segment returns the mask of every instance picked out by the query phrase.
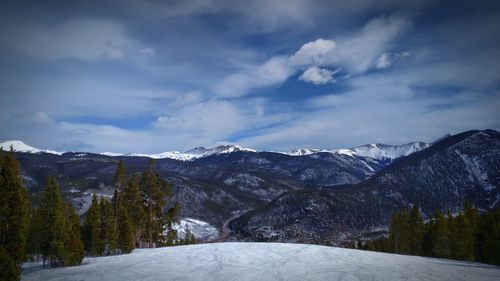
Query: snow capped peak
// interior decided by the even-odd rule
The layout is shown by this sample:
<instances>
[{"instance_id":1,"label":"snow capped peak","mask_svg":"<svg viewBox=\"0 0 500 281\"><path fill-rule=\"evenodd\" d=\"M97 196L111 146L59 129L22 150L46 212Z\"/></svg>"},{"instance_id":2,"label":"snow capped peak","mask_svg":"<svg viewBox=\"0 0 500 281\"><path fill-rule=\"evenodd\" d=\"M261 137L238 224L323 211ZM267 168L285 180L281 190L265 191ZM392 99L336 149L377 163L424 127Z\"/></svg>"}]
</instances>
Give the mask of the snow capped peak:
<instances>
[{"instance_id":1,"label":"snow capped peak","mask_svg":"<svg viewBox=\"0 0 500 281\"><path fill-rule=\"evenodd\" d=\"M399 145L373 144L369 144L349 149L353 155L368 157L380 160L387 159L393 160L400 157L407 156L413 153L421 150L426 148L431 145L426 143L420 142L412 142L407 144Z\"/></svg>"},{"instance_id":2,"label":"snow capped peak","mask_svg":"<svg viewBox=\"0 0 500 281\"><path fill-rule=\"evenodd\" d=\"M410 154L426 148L431 145L426 143L420 142L412 142L407 144L399 145L389 145L377 143L368 144L361 146L347 149L325 150L306 148L295 149L289 152L284 154L295 156L301 156L314 154L323 152L324 153L330 153L342 155L346 155L352 157L359 156L364 157L368 157L379 160L390 159L388 160L393 160L400 157L409 155Z\"/></svg>"},{"instance_id":3,"label":"snow capped peak","mask_svg":"<svg viewBox=\"0 0 500 281\"><path fill-rule=\"evenodd\" d=\"M256 150L242 147L238 145L223 145L207 149L208 148L203 147L197 147L189 150L185 152L173 151L169 151L156 154L145 154L135 153L123 154L107 152L100 154L107 156L128 156L147 157L155 159L164 159L166 158L183 161L191 161L196 159L218 154L230 153L235 152L241 151L252 152L257 152Z\"/></svg>"},{"instance_id":4,"label":"snow capped peak","mask_svg":"<svg viewBox=\"0 0 500 281\"><path fill-rule=\"evenodd\" d=\"M320 149L308 148L300 148L292 150L289 152L283 154L287 154L293 156L301 156L308 155L320 152L321 151Z\"/></svg>"},{"instance_id":5,"label":"snow capped peak","mask_svg":"<svg viewBox=\"0 0 500 281\"><path fill-rule=\"evenodd\" d=\"M214 152L211 154L222 153L229 153L241 151L253 152L257 152L256 150L248 148L245 148L238 145L221 145L223 146L218 146L208 150L207 153Z\"/></svg>"},{"instance_id":6,"label":"snow capped peak","mask_svg":"<svg viewBox=\"0 0 500 281\"><path fill-rule=\"evenodd\" d=\"M50 150L44 150L33 147L28 145L21 141L17 140L9 140L11 141L0 142L0 148L1 146L3 150L10 150L11 146L14 150L14 151L28 153L45 153L61 155L63 153Z\"/></svg>"}]
</instances>

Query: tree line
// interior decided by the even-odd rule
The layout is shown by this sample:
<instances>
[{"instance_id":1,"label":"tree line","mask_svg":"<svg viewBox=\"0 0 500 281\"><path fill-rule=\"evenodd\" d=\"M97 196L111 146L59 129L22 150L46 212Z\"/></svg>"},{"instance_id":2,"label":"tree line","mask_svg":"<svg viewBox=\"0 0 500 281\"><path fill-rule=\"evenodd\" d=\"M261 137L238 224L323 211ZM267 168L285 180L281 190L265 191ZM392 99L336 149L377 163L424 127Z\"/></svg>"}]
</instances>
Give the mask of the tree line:
<instances>
[{"instance_id":1,"label":"tree line","mask_svg":"<svg viewBox=\"0 0 500 281\"><path fill-rule=\"evenodd\" d=\"M393 253L472 261L494 264L500 265L500 209L489 210L480 214L476 208L469 203L465 201L463 210L454 216L449 210L446 217L438 209L425 223L422 218L418 207L414 206L411 210L406 209L392 214L388 237L361 243L360 248L369 250Z\"/></svg>"},{"instance_id":2,"label":"tree line","mask_svg":"<svg viewBox=\"0 0 500 281\"><path fill-rule=\"evenodd\" d=\"M32 206L27 190L22 183L19 164L12 149L9 153L0 153L0 280L19 280L22 263L31 258L41 258L44 266L72 266L81 264L84 256L95 256L130 253L137 247L157 247L196 243L194 235L187 229L184 238L180 239L172 226L180 213L180 204L176 203L170 208L166 209L167 201L172 196L169 186L154 169L154 162L150 161L148 169L139 176L134 174L127 176L124 163L120 160L114 178L115 192L110 199L93 194L91 204L82 223L73 205L62 197L56 177L47 177L44 189Z\"/></svg>"}]
</instances>

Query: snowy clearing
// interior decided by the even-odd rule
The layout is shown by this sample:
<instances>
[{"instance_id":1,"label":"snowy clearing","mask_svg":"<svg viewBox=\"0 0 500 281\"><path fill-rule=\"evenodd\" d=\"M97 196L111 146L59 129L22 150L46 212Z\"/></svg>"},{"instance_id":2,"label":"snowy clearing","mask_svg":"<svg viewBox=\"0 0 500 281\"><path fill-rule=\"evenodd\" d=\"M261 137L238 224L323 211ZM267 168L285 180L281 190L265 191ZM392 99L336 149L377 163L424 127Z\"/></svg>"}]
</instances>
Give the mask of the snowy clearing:
<instances>
[{"instance_id":1,"label":"snowy clearing","mask_svg":"<svg viewBox=\"0 0 500 281\"><path fill-rule=\"evenodd\" d=\"M219 232L216 227L213 226L206 222L199 220L191 218L184 218L179 221L179 223L174 223L172 227L173 229L177 230L179 237L183 239L185 238L185 230L188 228L198 241L208 241L216 239L219 237Z\"/></svg>"},{"instance_id":2,"label":"snowy clearing","mask_svg":"<svg viewBox=\"0 0 500 281\"><path fill-rule=\"evenodd\" d=\"M24 265L22 280L53 280L68 281L99 280L113 281L118 280L249 280L382 280L472 280L476 281L487 280L500 280L500 267L474 263L428 258L396 255L313 245L269 243L213 243L154 249L139 249L128 255L93 258L86 258L83 265L75 267L50 269L43 269L39 264L29 263Z\"/></svg>"}]
</instances>

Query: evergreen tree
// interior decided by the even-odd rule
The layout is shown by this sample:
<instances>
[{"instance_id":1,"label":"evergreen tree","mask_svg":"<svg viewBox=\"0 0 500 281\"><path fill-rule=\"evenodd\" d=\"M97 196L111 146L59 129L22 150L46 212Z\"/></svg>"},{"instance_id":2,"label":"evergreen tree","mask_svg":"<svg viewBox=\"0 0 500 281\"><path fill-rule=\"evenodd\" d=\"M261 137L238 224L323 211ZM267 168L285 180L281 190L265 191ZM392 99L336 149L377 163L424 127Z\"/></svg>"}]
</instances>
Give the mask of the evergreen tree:
<instances>
[{"instance_id":1,"label":"evergreen tree","mask_svg":"<svg viewBox=\"0 0 500 281\"><path fill-rule=\"evenodd\" d=\"M99 207L100 213L100 220L99 218L100 226L100 238L101 244L100 242L101 250L100 248L101 253L104 252L108 254L112 253L116 250L117 244L116 224L113 212L112 204L105 198L101 198Z\"/></svg>"},{"instance_id":2,"label":"evergreen tree","mask_svg":"<svg viewBox=\"0 0 500 281\"><path fill-rule=\"evenodd\" d=\"M177 220L179 213L180 215L181 208L180 203L176 202L173 207L168 210L166 214L166 224L167 232L165 245L168 246L173 246L179 243L178 241L178 237L177 232L173 227L173 223Z\"/></svg>"},{"instance_id":3,"label":"evergreen tree","mask_svg":"<svg viewBox=\"0 0 500 281\"><path fill-rule=\"evenodd\" d=\"M389 230L389 252L398 253L399 253L401 236L401 230L400 215L396 212L395 211L392 215L391 222Z\"/></svg>"},{"instance_id":4,"label":"evergreen tree","mask_svg":"<svg viewBox=\"0 0 500 281\"><path fill-rule=\"evenodd\" d=\"M165 197L170 195L168 185L161 179L159 175L154 169L154 161L150 159L148 170L143 173L141 180L141 189L146 215L144 237L148 243L148 247L154 247L167 239L163 236L164 230L164 226L166 223L166 217L164 212L164 208L166 204Z\"/></svg>"},{"instance_id":5,"label":"evergreen tree","mask_svg":"<svg viewBox=\"0 0 500 281\"><path fill-rule=\"evenodd\" d=\"M437 210L434 215L434 218L431 227L435 228L434 229L432 240L433 240L432 246L432 250L433 256L443 258L450 258L449 239L449 234L447 222L441 212Z\"/></svg>"},{"instance_id":6,"label":"evergreen tree","mask_svg":"<svg viewBox=\"0 0 500 281\"><path fill-rule=\"evenodd\" d=\"M449 258L456 259L457 253L461 250L459 249L460 245L460 241L458 239L458 233L460 230L457 224L457 220L452 216L451 211L452 210L448 209L447 218L448 237L449 253Z\"/></svg>"},{"instance_id":7,"label":"evergreen tree","mask_svg":"<svg viewBox=\"0 0 500 281\"><path fill-rule=\"evenodd\" d=\"M80 265L84 257L84 252L83 243L80 236L80 219L73 206L69 202L66 206L67 221L68 231L68 239L66 243L65 265L69 266L76 265Z\"/></svg>"},{"instance_id":8,"label":"evergreen tree","mask_svg":"<svg viewBox=\"0 0 500 281\"><path fill-rule=\"evenodd\" d=\"M120 203L119 194L118 190L114 190L113 197L112 195L111 203L113 211L115 218L117 218L119 203Z\"/></svg>"},{"instance_id":9,"label":"evergreen tree","mask_svg":"<svg viewBox=\"0 0 500 281\"><path fill-rule=\"evenodd\" d=\"M125 188L127 180L126 177L126 170L124 162L121 160L119 160L115 174L113 180L115 187L116 188L120 191L122 191L124 187Z\"/></svg>"},{"instance_id":10,"label":"evergreen tree","mask_svg":"<svg viewBox=\"0 0 500 281\"><path fill-rule=\"evenodd\" d=\"M96 194L94 193L92 198L92 202L90 207L87 212L82 228L82 235L84 244L84 248L87 254L91 256L97 256L102 254L102 242L100 238L100 224L99 219L100 215L98 198Z\"/></svg>"},{"instance_id":11,"label":"evergreen tree","mask_svg":"<svg viewBox=\"0 0 500 281\"><path fill-rule=\"evenodd\" d=\"M42 196L42 201L40 206L41 224L43 226L43 230L40 247L41 253L44 257L44 264L45 266L45 261L48 257L51 266L56 266L63 265L66 252L66 243L68 239L68 234L65 213L65 209L59 190L58 184L55 178L48 176L45 189Z\"/></svg>"},{"instance_id":12,"label":"evergreen tree","mask_svg":"<svg viewBox=\"0 0 500 281\"><path fill-rule=\"evenodd\" d=\"M16 263L10 254L0 245L0 280L5 281L17 281L19 280L20 270Z\"/></svg>"},{"instance_id":13,"label":"evergreen tree","mask_svg":"<svg viewBox=\"0 0 500 281\"><path fill-rule=\"evenodd\" d=\"M118 208L118 248L124 253L129 253L135 248L135 244L134 229L129 217L127 211L124 206L120 204Z\"/></svg>"},{"instance_id":14,"label":"evergreen tree","mask_svg":"<svg viewBox=\"0 0 500 281\"><path fill-rule=\"evenodd\" d=\"M452 234L455 247L452 258L460 260L464 260L473 261L474 259L474 230L468 218L464 214L460 213L454 220L454 231Z\"/></svg>"},{"instance_id":15,"label":"evergreen tree","mask_svg":"<svg viewBox=\"0 0 500 281\"><path fill-rule=\"evenodd\" d=\"M185 231L185 235L183 243L185 245L192 244L196 244L196 239L195 235L192 232L190 228L186 226Z\"/></svg>"},{"instance_id":16,"label":"evergreen tree","mask_svg":"<svg viewBox=\"0 0 500 281\"><path fill-rule=\"evenodd\" d=\"M128 212L129 217L132 223L134 230L136 244L138 244L141 236L144 225L144 219L146 215L142 203L143 205L141 194L139 188L139 182L136 176L133 174L126 188L124 189L122 197L124 206Z\"/></svg>"},{"instance_id":17,"label":"evergreen tree","mask_svg":"<svg viewBox=\"0 0 500 281\"><path fill-rule=\"evenodd\" d=\"M480 223L481 219L478 212L470 202L466 201L464 203L464 214L470 223L473 231L474 239L473 243L474 251L474 256L477 257L481 256L481 250L480 243L481 235L479 231L480 229Z\"/></svg>"},{"instance_id":18,"label":"evergreen tree","mask_svg":"<svg viewBox=\"0 0 500 281\"><path fill-rule=\"evenodd\" d=\"M411 243L410 236L412 235L410 231L411 231L410 226L410 216L407 209L403 209L400 215L400 248L399 250L401 254L410 254L411 252Z\"/></svg>"},{"instance_id":19,"label":"evergreen tree","mask_svg":"<svg viewBox=\"0 0 500 281\"><path fill-rule=\"evenodd\" d=\"M25 260L26 256L25 250L29 219L29 211L30 205L26 188L23 185L20 176L20 171L19 164L15 157L12 147L10 152L0 154L0 245L9 256L11 257L15 264L19 265Z\"/></svg>"},{"instance_id":20,"label":"evergreen tree","mask_svg":"<svg viewBox=\"0 0 500 281\"><path fill-rule=\"evenodd\" d=\"M41 253L41 249L40 246L42 242L42 232L43 234L42 218L40 213L39 208L32 208L31 210L27 241L26 247L27 253L33 256Z\"/></svg>"},{"instance_id":21,"label":"evergreen tree","mask_svg":"<svg viewBox=\"0 0 500 281\"><path fill-rule=\"evenodd\" d=\"M393 213L393 214L389 231L390 249L391 252L405 254L409 254L411 250L410 235L410 217L408 212L405 208L401 213Z\"/></svg>"},{"instance_id":22,"label":"evergreen tree","mask_svg":"<svg viewBox=\"0 0 500 281\"><path fill-rule=\"evenodd\" d=\"M414 206L411 211L409 224L410 230L409 229L410 254L415 255L422 255L422 246L424 235L424 224L422 219L420 215L419 207Z\"/></svg>"},{"instance_id":23,"label":"evergreen tree","mask_svg":"<svg viewBox=\"0 0 500 281\"><path fill-rule=\"evenodd\" d=\"M486 213L483 217L483 221L480 226L482 226L480 231L482 237L480 246L482 255L479 259L483 262L500 265L500 209L497 208L496 210L490 211Z\"/></svg>"},{"instance_id":24,"label":"evergreen tree","mask_svg":"<svg viewBox=\"0 0 500 281\"><path fill-rule=\"evenodd\" d=\"M165 246L173 246L177 244L179 244L179 239L177 233L177 231L170 226L167 226L167 232Z\"/></svg>"}]
</instances>

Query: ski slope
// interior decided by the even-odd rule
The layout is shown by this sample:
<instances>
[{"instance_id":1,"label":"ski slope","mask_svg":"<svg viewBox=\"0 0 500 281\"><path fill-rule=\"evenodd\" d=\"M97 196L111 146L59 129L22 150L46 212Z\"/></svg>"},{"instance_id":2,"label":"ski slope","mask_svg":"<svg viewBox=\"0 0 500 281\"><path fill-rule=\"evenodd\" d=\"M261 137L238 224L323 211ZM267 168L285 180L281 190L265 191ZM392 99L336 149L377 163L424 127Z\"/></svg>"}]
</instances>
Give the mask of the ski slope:
<instances>
[{"instance_id":1,"label":"ski slope","mask_svg":"<svg viewBox=\"0 0 500 281\"><path fill-rule=\"evenodd\" d=\"M269 243L213 243L154 249L139 249L128 255L93 258L86 258L81 266L64 268L44 269L37 263L28 263L24 265L21 280L50 280L67 281L104 280L108 281L129 280L151 281L156 280L237 280L241 281L292 280L426 280L472 280L476 281L489 280L500 280L500 267L474 263L379 253L314 245Z\"/></svg>"}]
</instances>

